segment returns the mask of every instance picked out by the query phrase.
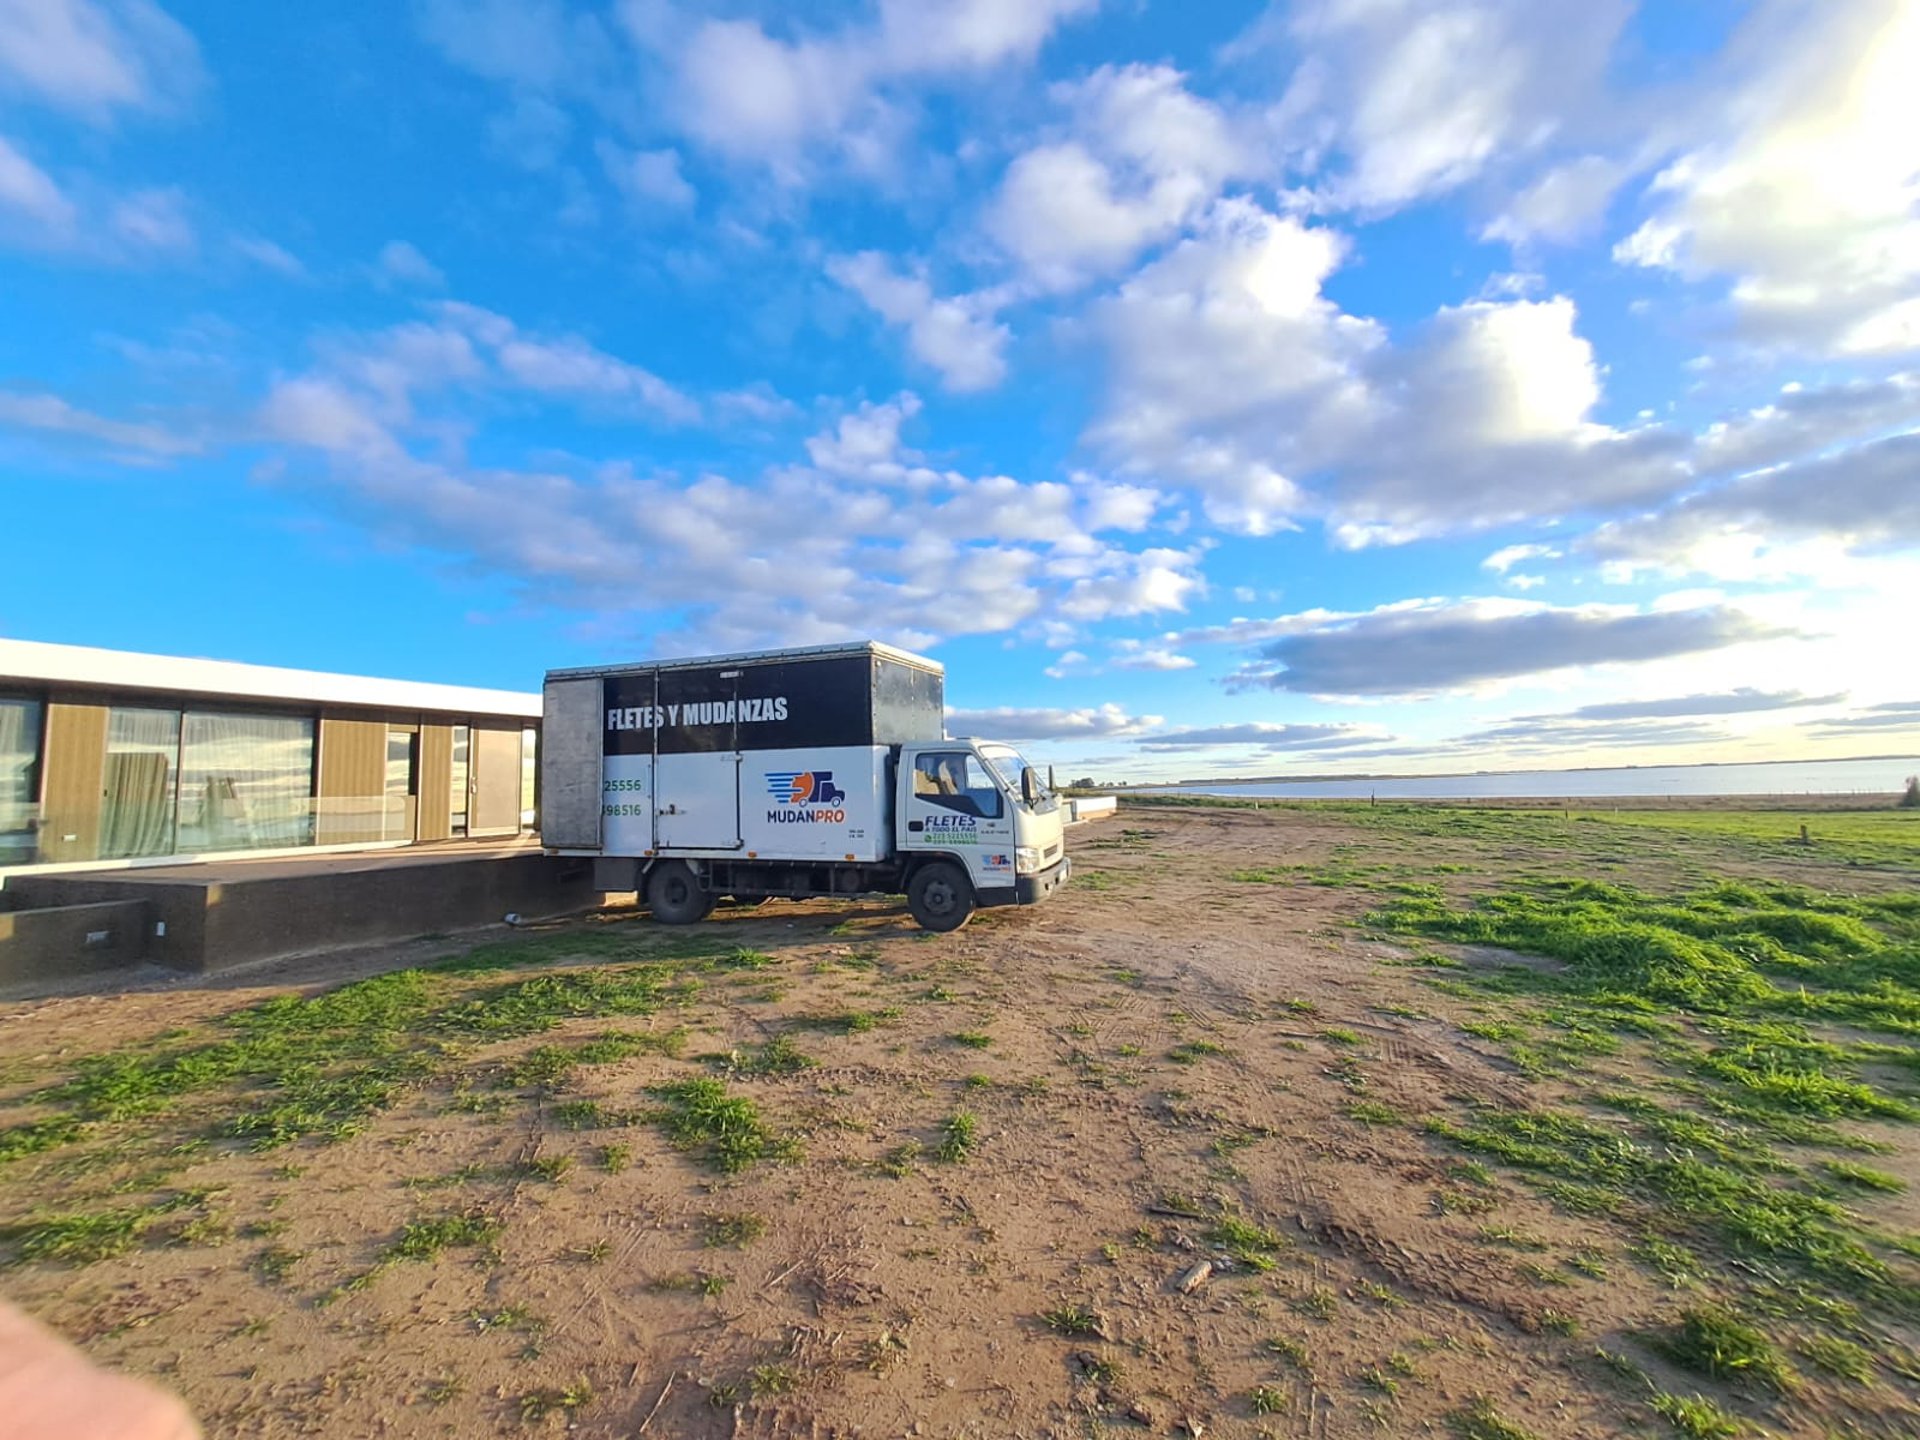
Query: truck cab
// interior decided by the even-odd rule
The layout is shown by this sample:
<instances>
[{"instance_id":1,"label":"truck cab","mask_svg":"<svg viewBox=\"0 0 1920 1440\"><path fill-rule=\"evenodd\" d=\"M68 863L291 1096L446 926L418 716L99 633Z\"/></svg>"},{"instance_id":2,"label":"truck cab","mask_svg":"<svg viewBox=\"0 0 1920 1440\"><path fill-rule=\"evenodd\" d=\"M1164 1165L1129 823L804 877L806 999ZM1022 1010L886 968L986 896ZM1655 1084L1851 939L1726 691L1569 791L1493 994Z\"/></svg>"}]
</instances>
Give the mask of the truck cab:
<instances>
[{"instance_id":1,"label":"truck cab","mask_svg":"<svg viewBox=\"0 0 1920 1440\"><path fill-rule=\"evenodd\" d=\"M895 822L899 849L908 869L907 895L916 920L932 931L959 928L977 907L1037 903L1066 881L1071 868L1063 846L1063 808L1034 767L1013 747L993 741L959 738L903 744L896 772Z\"/></svg>"}]
</instances>

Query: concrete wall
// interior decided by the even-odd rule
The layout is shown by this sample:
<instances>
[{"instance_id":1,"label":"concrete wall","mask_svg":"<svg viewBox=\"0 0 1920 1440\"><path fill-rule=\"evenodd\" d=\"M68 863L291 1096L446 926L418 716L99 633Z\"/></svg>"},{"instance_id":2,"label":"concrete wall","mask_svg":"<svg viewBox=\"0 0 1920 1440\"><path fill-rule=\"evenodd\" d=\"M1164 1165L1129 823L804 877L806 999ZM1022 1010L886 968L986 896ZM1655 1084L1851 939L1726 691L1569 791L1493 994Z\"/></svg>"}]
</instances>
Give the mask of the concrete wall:
<instances>
[{"instance_id":1,"label":"concrete wall","mask_svg":"<svg viewBox=\"0 0 1920 1440\"><path fill-rule=\"evenodd\" d=\"M475 928L514 912L530 918L582 910L600 902L603 894L591 888L590 866L524 851L463 857L456 852L430 862L367 862L351 867L314 861L267 863L252 877L241 867L206 866L206 879L185 867L151 878L138 871L14 877L6 889L16 906L66 906L138 901L166 931L150 941L145 958L184 971L215 971L260 960Z\"/></svg>"},{"instance_id":2,"label":"concrete wall","mask_svg":"<svg viewBox=\"0 0 1920 1440\"><path fill-rule=\"evenodd\" d=\"M132 966L144 958L151 925L149 904L141 899L121 899L101 903L77 904L34 910L0 910L0 984L101 972Z\"/></svg>"}]
</instances>

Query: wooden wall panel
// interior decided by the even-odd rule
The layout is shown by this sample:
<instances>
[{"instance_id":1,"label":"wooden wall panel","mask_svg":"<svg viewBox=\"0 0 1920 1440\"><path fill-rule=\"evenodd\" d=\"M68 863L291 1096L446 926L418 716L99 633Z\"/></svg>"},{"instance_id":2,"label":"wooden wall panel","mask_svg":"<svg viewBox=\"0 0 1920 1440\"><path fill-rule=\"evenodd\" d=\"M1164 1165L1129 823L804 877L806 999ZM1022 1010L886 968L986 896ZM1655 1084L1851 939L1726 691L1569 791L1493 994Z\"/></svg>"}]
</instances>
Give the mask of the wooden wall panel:
<instances>
[{"instance_id":1,"label":"wooden wall panel","mask_svg":"<svg viewBox=\"0 0 1920 1440\"><path fill-rule=\"evenodd\" d=\"M49 862L97 859L102 801L103 772L108 714L105 706L51 702L46 708L46 743L39 859Z\"/></svg>"},{"instance_id":2,"label":"wooden wall panel","mask_svg":"<svg viewBox=\"0 0 1920 1440\"><path fill-rule=\"evenodd\" d=\"M422 841L447 839L451 834L452 726L442 724L423 724L420 728L419 757L419 784L417 838Z\"/></svg>"},{"instance_id":3,"label":"wooden wall panel","mask_svg":"<svg viewBox=\"0 0 1920 1440\"><path fill-rule=\"evenodd\" d=\"M316 840L319 845L378 841L384 837L386 735L389 727L385 721L348 720L323 716L320 721L319 798L317 804Z\"/></svg>"}]
</instances>

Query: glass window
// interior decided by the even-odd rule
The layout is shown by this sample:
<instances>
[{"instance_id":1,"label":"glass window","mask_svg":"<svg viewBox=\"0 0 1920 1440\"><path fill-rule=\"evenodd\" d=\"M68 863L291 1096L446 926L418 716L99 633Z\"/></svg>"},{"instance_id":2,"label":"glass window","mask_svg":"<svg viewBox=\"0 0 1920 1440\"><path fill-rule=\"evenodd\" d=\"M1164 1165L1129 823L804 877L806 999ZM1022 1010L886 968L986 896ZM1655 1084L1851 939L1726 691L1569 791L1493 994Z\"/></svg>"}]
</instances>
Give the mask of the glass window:
<instances>
[{"instance_id":1,"label":"glass window","mask_svg":"<svg viewBox=\"0 0 1920 1440\"><path fill-rule=\"evenodd\" d=\"M450 786L450 831L455 836L463 836L467 833L470 780L470 730L467 725L452 726L452 770Z\"/></svg>"},{"instance_id":2,"label":"glass window","mask_svg":"<svg viewBox=\"0 0 1920 1440\"><path fill-rule=\"evenodd\" d=\"M1002 813L1002 797L992 778L969 751L927 751L916 758L913 780L913 795L929 804L982 818L998 818Z\"/></svg>"},{"instance_id":3,"label":"glass window","mask_svg":"<svg viewBox=\"0 0 1920 1440\"><path fill-rule=\"evenodd\" d=\"M537 755L537 731L530 727L522 729L521 742L521 767L520 828L530 833L536 826Z\"/></svg>"},{"instance_id":4,"label":"glass window","mask_svg":"<svg viewBox=\"0 0 1920 1440\"><path fill-rule=\"evenodd\" d=\"M406 839L415 837L418 787L418 734L412 731L394 729L388 731L386 753L385 798L382 839Z\"/></svg>"},{"instance_id":5,"label":"glass window","mask_svg":"<svg viewBox=\"0 0 1920 1440\"><path fill-rule=\"evenodd\" d=\"M33 824L36 808L42 711L39 701L0 698L0 866L27 863L33 858L35 839Z\"/></svg>"},{"instance_id":6,"label":"glass window","mask_svg":"<svg viewBox=\"0 0 1920 1440\"><path fill-rule=\"evenodd\" d=\"M181 742L178 847L183 854L313 844L312 803L314 724L312 718L190 712L185 715Z\"/></svg>"},{"instance_id":7,"label":"glass window","mask_svg":"<svg viewBox=\"0 0 1920 1440\"><path fill-rule=\"evenodd\" d=\"M104 762L100 854L103 859L172 854L181 718L179 711L115 707L109 711L106 757Z\"/></svg>"}]
</instances>

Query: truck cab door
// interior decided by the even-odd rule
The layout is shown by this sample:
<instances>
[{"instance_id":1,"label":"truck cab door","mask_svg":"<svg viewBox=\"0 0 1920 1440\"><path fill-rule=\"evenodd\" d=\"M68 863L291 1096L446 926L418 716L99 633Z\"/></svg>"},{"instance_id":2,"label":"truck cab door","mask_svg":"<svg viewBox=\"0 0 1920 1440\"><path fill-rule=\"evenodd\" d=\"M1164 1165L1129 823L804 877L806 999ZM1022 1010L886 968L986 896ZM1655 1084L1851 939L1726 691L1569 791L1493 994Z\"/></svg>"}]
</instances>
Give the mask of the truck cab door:
<instances>
[{"instance_id":1,"label":"truck cab door","mask_svg":"<svg viewBox=\"0 0 1920 1440\"><path fill-rule=\"evenodd\" d=\"M964 865L976 890L1010 888L1014 883L1014 818L1011 804L980 757L964 746L918 748L904 756L901 849L918 852L943 851Z\"/></svg>"}]
</instances>

